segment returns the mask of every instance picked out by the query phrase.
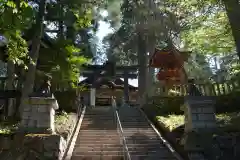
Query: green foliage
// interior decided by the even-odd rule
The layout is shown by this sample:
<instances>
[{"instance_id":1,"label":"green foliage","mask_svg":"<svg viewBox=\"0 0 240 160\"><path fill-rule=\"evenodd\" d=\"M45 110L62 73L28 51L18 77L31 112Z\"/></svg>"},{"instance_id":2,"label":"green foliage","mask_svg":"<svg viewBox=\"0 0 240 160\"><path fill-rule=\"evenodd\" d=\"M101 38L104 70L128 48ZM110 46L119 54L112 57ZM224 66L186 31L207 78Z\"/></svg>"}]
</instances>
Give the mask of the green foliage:
<instances>
[{"instance_id":1,"label":"green foliage","mask_svg":"<svg viewBox=\"0 0 240 160\"><path fill-rule=\"evenodd\" d=\"M8 58L18 65L24 64L23 58L28 56L28 46L26 42L27 41L23 39L20 33L20 31L18 31L14 34L10 35L5 34L5 36L8 40L7 46L8 56L9 56Z\"/></svg>"},{"instance_id":2,"label":"green foliage","mask_svg":"<svg viewBox=\"0 0 240 160\"><path fill-rule=\"evenodd\" d=\"M56 115L55 118L55 123L62 124L64 124L66 120L67 120L69 116L68 113L64 112L66 111L62 111Z\"/></svg>"},{"instance_id":3,"label":"green foliage","mask_svg":"<svg viewBox=\"0 0 240 160\"><path fill-rule=\"evenodd\" d=\"M184 64L184 68L189 78L190 77L191 77L195 79L196 83L209 83L210 79L213 75L213 73L209 65L209 62L206 56L207 55L200 54L196 54L192 53L189 57L187 63Z\"/></svg>"},{"instance_id":4,"label":"green foliage","mask_svg":"<svg viewBox=\"0 0 240 160\"><path fill-rule=\"evenodd\" d=\"M136 16L140 15L146 19L149 28L151 32L155 32L157 40L156 46L163 46L164 43L168 41L173 41L177 38L180 38L180 43L176 42L176 46L180 46L186 50L190 50L197 54L203 54L207 55L212 54L228 54L235 51L234 42L232 36L231 30L226 13L225 8L216 0L199 1L193 0L163 0L157 4L157 11L153 6L146 4L139 4L140 1L123 1L121 7L122 19L120 28L116 28L116 32L106 37L105 41L109 46L108 54L112 54L113 53L117 60L125 62L127 60L136 59L136 38L134 38L136 34L135 27ZM143 8L147 12L151 8L153 16L142 15L140 14L136 15L136 10L138 14ZM157 30L152 24L150 19L154 16L154 24L161 23L157 26ZM147 35L148 30L147 29L143 31ZM113 11L117 12L118 8ZM111 11L111 7L107 9Z\"/></svg>"},{"instance_id":5,"label":"green foliage","mask_svg":"<svg viewBox=\"0 0 240 160\"><path fill-rule=\"evenodd\" d=\"M80 16L81 14L77 12L74 13L75 16L77 20L76 21L74 25L76 29L79 28L77 29L85 28L89 27L91 25L92 17L92 11L91 9L87 9L84 13L82 17Z\"/></svg>"},{"instance_id":6,"label":"green foliage","mask_svg":"<svg viewBox=\"0 0 240 160\"><path fill-rule=\"evenodd\" d=\"M52 75L53 83L57 84L57 85L63 87L61 88L68 87L75 88L79 78L80 70L81 65L87 62L89 60L84 57L77 54L79 54L80 53L75 53L80 51L80 49L75 47L71 45L67 45L67 46L63 48L59 48L59 52L62 54L55 60L55 62L51 64L52 67L49 74L51 74Z\"/></svg>"},{"instance_id":7,"label":"green foliage","mask_svg":"<svg viewBox=\"0 0 240 160\"><path fill-rule=\"evenodd\" d=\"M231 113L226 113L216 114L216 118L217 124L220 130L225 132L229 132L233 131L236 132L240 131L239 122L240 118L240 114L237 112L229 112ZM161 123L161 125L168 130L169 133L178 127L184 125L184 115L178 115L170 114L168 115L162 115L156 116L156 120Z\"/></svg>"},{"instance_id":8,"label":"green foliage","mask_svg":"<svg viewBox=\"0 0 240 160\"><path fill-rule=\"evenodd\" d=\"M169 129L167 130L171 132L172 131L178 127L184 124L184 117L183 115L179 115L171 114L172 115L156 116L156 120L164 125L164 129L165 128Z\"/></svg>"},{"instance_id":9,"label":"green foliage","mask_svg":"<svg viewBox=\"0 0 240 160\"><path fill-rule=\"evenodd\" d=\"M215 109L216 107L216 112L219 113L231 112L235 112L240 110L240 106L238 105L240 102L239 98L240 92L239 90L235 90L237 91L234 91L228 95L222 96L217 97L216 102Z\"/></svg>"},{"instance_id":10,"label":"green foliage","mask_svg":"<svg viewBox=\"0 0 240 160\"><path fill-rule=\"evenodd\" d=\"M24 1L26 0L20 0L20 5L17 5L16 2L8 0L6 1L0 1L0 15L1 13L0 22L0 32L4 33L5 32L20 30L22 30L28 28L32 25L33 9Z\"/></svg>"},{"instance_id":11,"label":"green foliage","mask_svg":"<svg viewBox=\"0 0 240 160\"><path fill-rule=\"evenodd\" d=\"M201 22L201 26L184 31L183 31L181 35L184 42L188 48L198 53L207 54L213 54L230 53L234 52L234 43L227 17L225 11L218 11L215 13L211 14L206 17L204 21Z\"/></svg>"},{"instance_id":12,"label":"green foliage","mask_svg":"<svg viewBox=\"0 0 240 160\"><path fill-rule=\"evenodd\" d=\"M13 1L7 0L9 1L0 1L0 16L1 14L0 21L0 34L6 38L8 43L7 46L7 51L10 59L14 61L15 63L19 64L23 64L23 62L22 58L26 57L27 56L28 48L26 41L22 38L22 31L30 27L32 23L33 11L26 1L22 0L18 1L20 3L18 4Z\"/></svg>"},{"instance_id":13,"label":"green foliage","mask_svg":"<svg viewBox=\"0 0 240 160\"><path fill-rule=\"evenodd\" d=\"M90 50L90 43L89 41L90 37L88 32L95 26L92 25L93 17L93 8L99 5L100 2L96 3L93 1L89 1L89 3L81 2L74 0L72 0L70 4L69 1L61 1L61 3L53 3L48 4L47 9L47 13L46 18L48 22L54 25L58 28L57 35L53 42L53 48L49 49L52 55L40 55L40 59L42 59L42 63L39 69L53 76L53 85L63 88L76 88L76 85L79 79L80 69L81 65L88 62L93 55ZM62 29L66 26L66 30ZM59 24L61 26L58 26L55 24Z\"/></svg>"},{"instance_id":14,"label":"green foliage","mask_svg":"<svg viewBox=\"0 0 240 160\"><path fill-rule=\"evenodd\" d=\"M0 134L10 134L16 131L18 127L18 124L9 122L1 122L0 125Z\"/></svg>"},{"instance_id":15,"label":"green foliage","mask_svg":"<svg viewBox=\"0 0 240 160\"><path fill-rule=\"evenodd\" d=\"M149 102L154 102L145 107L148 109L152 110L154 114L158 115L171 114L183 114L183 112L180 108L184 103L184 98L182 97L162 97L156 96L148 99Z\"/></svg>"},{"instance_id":16,"label":"green foliage","mask_svg":"<svg viewBox=\"0 0 240 160\"><path fill-rule=\"evenodd\" d=\"M60 111L71 112L75 111L76 107L76 97L77 99L76 91L74 88L73 90L63 91L56 91L54 94L54 95L57 100L59 105L59 109Z\"/></svg>"},{"instance_id":17,"label":"green foliage","mask_svg":"<svg viewBox=\"0 0 240 160\"><path fill-rule=\"evenodd\" d=\"M240 116L239 112L229 112L231 113L227 113L217 114L216 117L218 126L224 131L226 132L237 131L237 132L240 131L239 123L240 117Z\"/></svg>"}]
</instances>

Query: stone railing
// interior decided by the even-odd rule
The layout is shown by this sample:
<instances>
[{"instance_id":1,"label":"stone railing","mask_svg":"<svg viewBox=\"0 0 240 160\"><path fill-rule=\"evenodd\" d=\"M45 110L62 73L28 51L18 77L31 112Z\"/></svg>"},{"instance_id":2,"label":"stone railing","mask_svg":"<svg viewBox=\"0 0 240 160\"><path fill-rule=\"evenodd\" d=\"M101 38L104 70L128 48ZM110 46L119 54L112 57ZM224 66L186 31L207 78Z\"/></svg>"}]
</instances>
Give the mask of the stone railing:
<instances>
[{"instance_id":1,"label":"stone railing","mask_svg":"<svg viewBox=\"0 0 240 160\"><path fill-rule=\"evenodd\" d=\"M200 83L194 84L197 89L205 96L217 96L226 95L230 93L240 86L239 82L237 81L226 81L228 82L220 83L214 83L198 84ZM159 84L161 83L157 83L153 84L153 95L172 96L187 96L189 95L188 91L189 85L187 84L172 85L171 87L164 85Z\"/></svg>"}]
</instances>

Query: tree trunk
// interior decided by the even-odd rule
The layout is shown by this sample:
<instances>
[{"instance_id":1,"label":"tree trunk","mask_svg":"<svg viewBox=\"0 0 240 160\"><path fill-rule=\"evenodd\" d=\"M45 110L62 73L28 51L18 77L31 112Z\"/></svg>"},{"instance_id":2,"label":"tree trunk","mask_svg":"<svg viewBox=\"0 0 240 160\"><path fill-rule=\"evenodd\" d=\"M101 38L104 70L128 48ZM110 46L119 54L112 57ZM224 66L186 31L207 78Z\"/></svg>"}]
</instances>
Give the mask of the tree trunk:
<instances>
[{"instance_id":1,"label":"tree trunk","mask_svg":"<svg viewBox=\"0 0 240 160\"><path fill-rule=\"evenodd\" d=\"M15 65L13 60L9 59L7 63L7 75L6 86L6 90L13 90L14 88L14 83L15 75L14 77L15 69ZM14 112L14 99L10 98L9 100L8 98L8 117L13 116ZM12 25L17 25L15 24L16 20L15 14L12 14ZM19 0L15 0L16 6L19 11L20 8L20 2Z\"/></svg>"},{"instance_id":2,"label":"tree trunk","mask_svg":"<svg viewBox=\"0 0 240 160\"><path fill-rule=\"evenodd\" d=\"M20 113L24 106L23 101L33 90L34 85L36 68L37 62L39 55L40 44L43 30L43 24L45 12L46 2L46 0L41 0L40 2L39 9L39 13L38 13L36 22L35 27L35 34L33 37L31 51L30 49L29 55L31 59L31 60L28 66L28 70L26 76L26 78L24 82L22 93L20 109Z\"/></svg>"},{"instance_id":3,"label":"tree trunk","mask_svg":"<svg viewBox=\"0 0 240 160\"><path fill-rule=\"evenodd\" d=\"M64 23L63 19L64 15L63 17L64 14L63 5L60 0L58 0L60 10L59 13L59 19L58 26L59 24L58 32L58 36L60 39L64 39Z\"/></svg>"},{"instance_id":4,"label":"tree trunk","mask_svg":"<svg viewBox=\"0 0 240 160\"><path fill-rule=\"evenodd\" d=\"M153 87L154 82L154 78L155 68L149 66L148 69L148 75L147 86L148 90L147 91L147 95L151 97L152 95L153 97L153 91L154 85ZM153 34L149 36L148 43L148 50L149 54L147 63L149 63L150 58L152 57L155 51L156 39L154 32Z\"/></svg>"},{"instance_id":5,"label":"tree trunk","mask_svg":"<svg viewBox=\"0 0 240 160\"><path fill-rule=\"evenodd\" d=\"M138 33L138 59L139 71L138 84L138 88L139 100L140 106L141 108L144 104L146 99L145 92L146 94L147 78L147 70L148 72L147 63L147 53L146 42L144 38L144 34L143 36L142 33Z\"/></svg>"},{"instance_id":6,"label":"tree trunk","mask_svg":"<svg viewBox=\"0 0 240 160\"><path fill-rule=\"evenodd\" d=\"M6 86L6 90L12 90L14 89L13 85L14 81L15 64L14 64L13 60L8 60L7 65L7 77ZM8 116L12 116L14 112L13 103L14 100L12 99L8 99Z\"/></svg>"},{"instance_id":7,"label":"tree trunk","mask_svg":"<svg viewBox=\"0 0 240 160\"><path fill-rule=\"evenodd\" d=\"M237 53L240 60L240 22L239 24L240 18L240 4L239 0L223 0L226 10L227 15L229 20L232 31L232 32L236 46Z\"/></svg>"}]
</instances>

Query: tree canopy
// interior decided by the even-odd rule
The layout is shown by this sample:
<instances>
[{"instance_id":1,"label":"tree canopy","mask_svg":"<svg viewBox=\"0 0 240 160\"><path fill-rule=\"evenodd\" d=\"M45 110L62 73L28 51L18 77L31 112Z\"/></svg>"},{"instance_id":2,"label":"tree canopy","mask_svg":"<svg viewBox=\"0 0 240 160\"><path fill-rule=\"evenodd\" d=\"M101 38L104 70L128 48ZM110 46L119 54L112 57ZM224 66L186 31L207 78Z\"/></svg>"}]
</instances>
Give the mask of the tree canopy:
<instances>
[{"instance_id":1,"label":"tree canopy","mask_svg":"<svg viewBox=\"0 0 240 160\"><path fill-rule=\"evenodd\" d=\"M104 21L112 25L113 32L106 36L103 41L105 49L99 52L107 55L108 59L115 59L118 64L130 65L139 63L137 59L139 51L138 44L139 33L143 34L146 42L147 52L151 52L153 47L162 48L170 44L175 44L179 49L192 51L192 57L188 65L188 70L194 70L198 65L200 69L202 65L199 59L203 59L209 64L209 57L221 56L223 58L236 52L235 46L236 42L235 34L232 34L234 30L228 8L231 4L224 1L209 0L205 1L201 0L167 0L159 1L135 0L131 1L127 0L104 0L98 1L59 0L55 1L45 1L43 19L43 31L40 36L43 42L47 36L51 46L45 47L41 44L39 52L37 69L37 73L42 73L51 75L57 86L60 85L67 86L78 81L81 64L90 62L92 58L100 56L94 53L97 49L93 45L93 41L99 26L99 21ZM8 59L12 61L15 65L20 66L25 70L21 76L25 77L29 69L32 56L29 51L34 44L36 37L36 33L41 29L38 24L41 4L40 1L10 0L0 0L0 34L4 36L7 40L6 48L7 46ZM238 61L232 61L230 68L237 66ZM104 17L100 12L107 11L108 15ZM213 73L210 67L208 74ZM238 67L235 67L234 73L236 73ZM238 12L234 12L236 16ZM195 56L200 54L203 56ZM206 76L211 77L211 75Z\"/></svg>"}]
</instances>

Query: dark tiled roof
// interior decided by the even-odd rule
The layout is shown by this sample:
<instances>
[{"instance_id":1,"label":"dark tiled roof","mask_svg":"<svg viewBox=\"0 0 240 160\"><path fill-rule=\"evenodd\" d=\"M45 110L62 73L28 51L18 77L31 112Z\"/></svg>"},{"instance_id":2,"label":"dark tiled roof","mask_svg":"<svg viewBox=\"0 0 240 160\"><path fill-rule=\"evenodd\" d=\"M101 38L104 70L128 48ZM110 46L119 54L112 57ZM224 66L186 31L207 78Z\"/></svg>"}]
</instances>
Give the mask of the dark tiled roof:
<instances>
[{"instance_id":1,"label":"dark tiled roof","mask_svg":"<svg viewBox=\"0 0 240 160\"><path fill-rule=\"evenodd\" d=\"M119 78L113 79L114 80L109 80L109 78L100 78L98 79L98 83L100 86L105 85L106 85L110 87L123 88L124 86L124 81ZM82 85L91 86L93 83L93 79L91 78L86 78L86 79L81 81L78 85ZM137 87L135 87L129 84L130 85L128 85L130 89L137 89Z\"/></svg>"}]
</instances>

